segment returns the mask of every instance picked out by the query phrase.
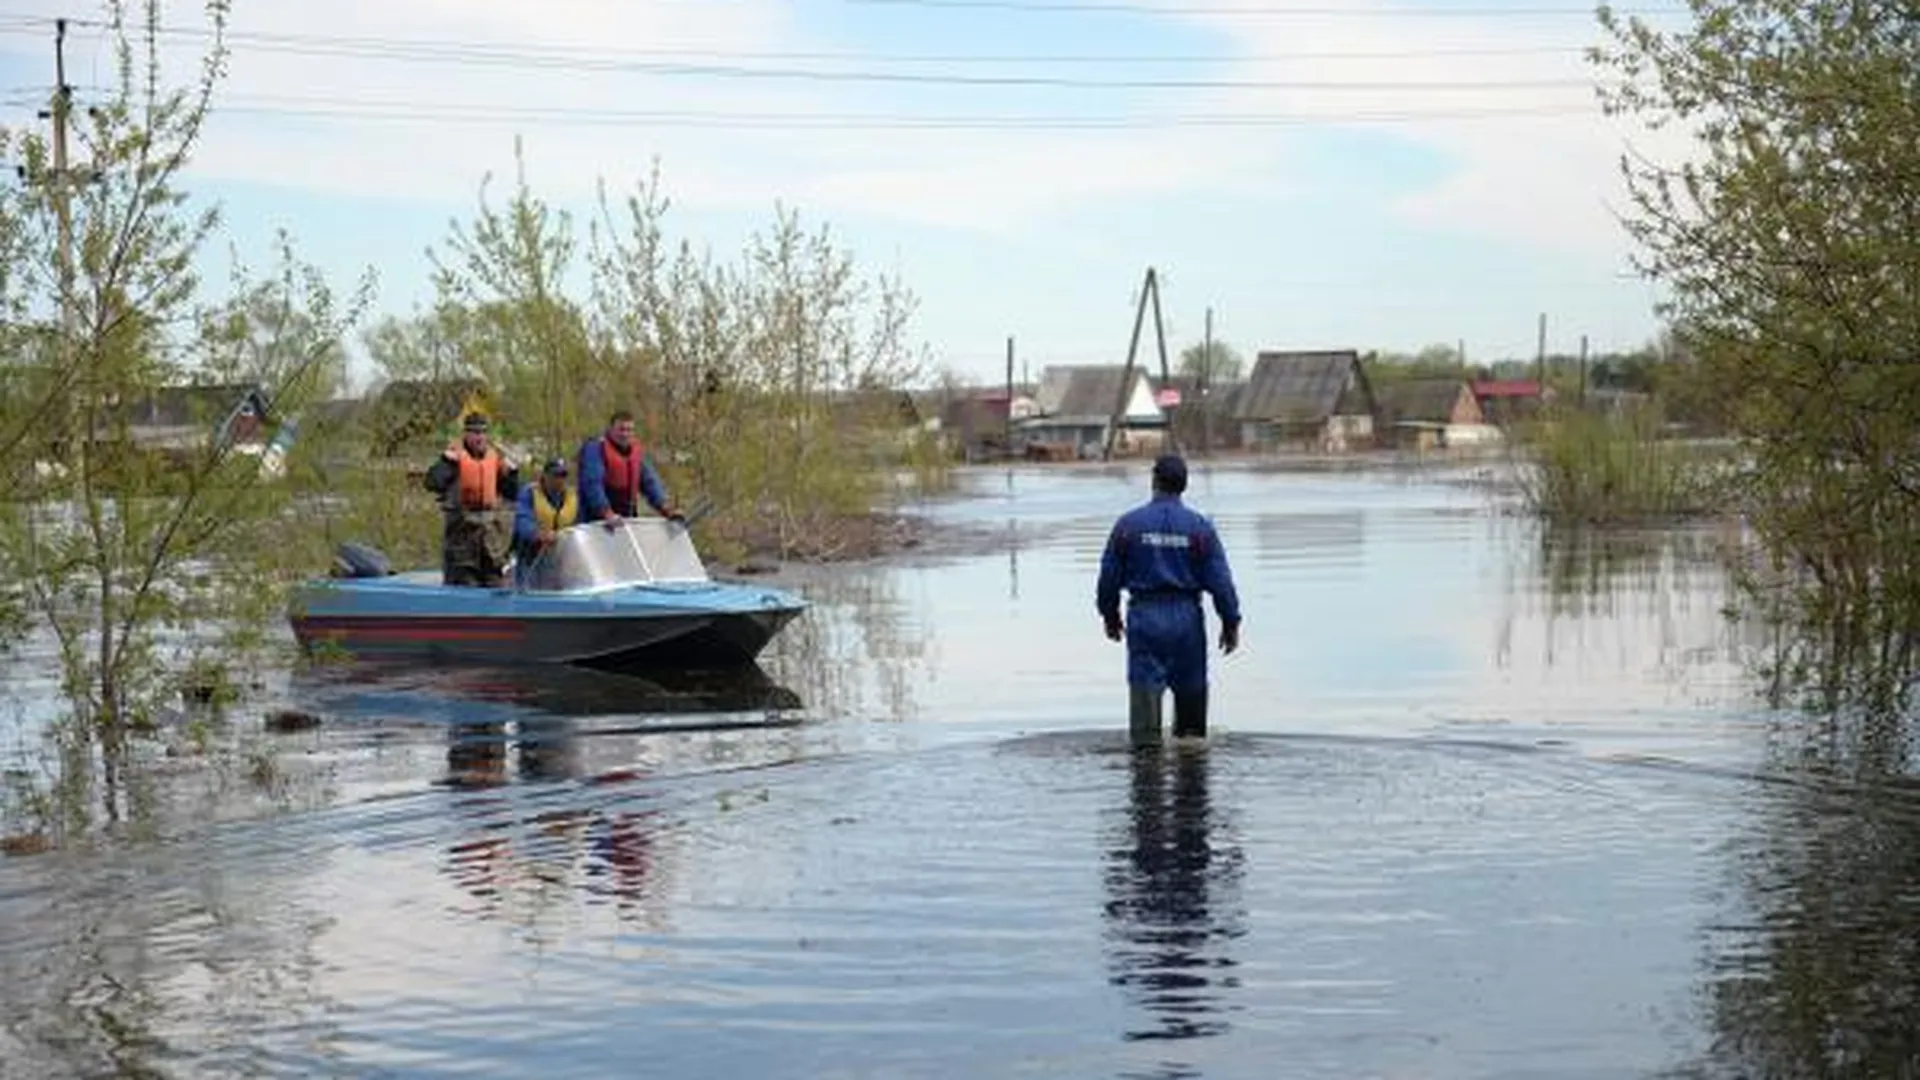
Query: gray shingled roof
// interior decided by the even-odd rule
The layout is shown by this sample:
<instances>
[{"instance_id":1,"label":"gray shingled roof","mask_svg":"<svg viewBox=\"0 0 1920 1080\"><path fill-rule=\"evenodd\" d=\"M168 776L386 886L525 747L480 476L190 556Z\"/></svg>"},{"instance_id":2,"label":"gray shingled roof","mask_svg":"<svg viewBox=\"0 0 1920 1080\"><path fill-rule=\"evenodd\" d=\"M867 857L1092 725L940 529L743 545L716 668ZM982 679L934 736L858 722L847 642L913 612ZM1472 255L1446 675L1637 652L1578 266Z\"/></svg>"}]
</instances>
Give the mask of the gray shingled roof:
<instances>
[{"instance_id":1,"label":"gray shingled roof","mask_svg":"<svg viewBox=\"0 0 1920 1080\"><path fill-rule=\"evenodd\" d=\"M128 404L126 409L129 426L153 428L200 426L212 427L223 423L244 403L251 399L254 408L263 414L267 406L265 395L252 384L202 384L160 387L149 394Z\"/></svg>"},{"instance_id":2,"label":"gray shingled roof","mask_svg":"<svg viewBox=\"0 0 1920 1080\"><path fill-rule=\"evenodd\" d=\"M1469 393L1468 385L1463 379L1448 377L1434 377L1392 382L1380 387L1376 393L1383 422L1388 425L1405 422L1426 423L1449 423L1455 406L1461 395Z\"/></svg>"},{"instance_id":3,"label":"gray shingled roof","mask_svg":"<svg viewBox=\"0 0 1920 1080\"><path fill-rule=\"evenodd\" d=\"M1253 370L1240 393L1232 415L1237 421L1320 421L1334 414L1350 383L1366 395L1358 409L1370 413L1371 395L1355 350L1330 350L1326 351L1260 352Z\"/></svg>"},{"instance_id":4,"label":"gray shingled roof","mask_svg":"<svg viewBox=\"0 0 1920 1080\"><path fill-rule=\"evenodd\" d=\"M1125 373L1125 365L1059 365L1046 367L1035 401L1039 412L1050 420L1085 420L1092 423L1104 423L1112 414L1119 400ZM1146 370L1135 367L1135 379L1147 377Z\"/></svg>"}]
</instances>

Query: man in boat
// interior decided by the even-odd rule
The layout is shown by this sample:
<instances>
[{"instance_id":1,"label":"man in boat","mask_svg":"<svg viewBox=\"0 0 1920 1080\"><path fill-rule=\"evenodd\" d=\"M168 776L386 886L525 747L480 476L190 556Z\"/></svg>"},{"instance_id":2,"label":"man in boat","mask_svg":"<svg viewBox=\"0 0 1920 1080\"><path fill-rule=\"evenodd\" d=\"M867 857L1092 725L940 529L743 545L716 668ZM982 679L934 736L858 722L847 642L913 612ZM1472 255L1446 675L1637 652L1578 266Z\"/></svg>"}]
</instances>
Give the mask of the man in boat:
<instances>
[{"instance_id":1,"label":"man in boat","mask_svg":"<svg viewBox=\"0 0 1920 1080\"><path fill-rule=\"evenodd\" d=\"M538 482L523 488L518 497L514 525L514 545L517 564L522 567L530 566L553 542L558 531L571 526L578 520L579 502L576 491L569 482L570 468L566 458L555 457L546 462Z\"/></svg>"},{"instance_id":2,"label":"man in boat","mask_svg":"<svg viewBox=\"0 0 1920 1080\"><path fill-rule=\"evenodd\" d=\"M521 488L516 464L490 444L488 419L476 412L465 418L462 438L448 446L426 473L425 487L440 497L445 519L443 542L443 579L447 585L497 587L504 584L504 569L511 528L503 528L504 510L514 504Z\"/></svg>"},{"instance_id":3,"label":"man in boat","mask_svg":"<svg viewBox=\"0 0 1920 1080\"><path fill-rule=\"evenodd\" d=\"M1130 699L1130 735L1134 746L1157 744L1161 734L1161 703L1165 691L1173 691L1175 738L1206 736L1208 691L1206 620L1199 595L1209 593L1222 626L1219 641L1223 654L1237 650L1241 620L1238 597L1224 548L1211 522L1181 501L1188 482L1186 464L1177 454L1159 456L1152 469L1152 498L1118 518L1104 549L1096 589L1096 606L1110 641L1125 638ZM1128 617L1123 623L1119 596L1124 588L1129 595Z\"/></svg>"},{"instance_id":4,"label":"man in boat","mask_svg":"<svg viewBox=\"0 0 1920 1080\"><path fill-rule=\"evenodd\" d=\"M635 421L630 411L622 410L613 413L604 432L586 440L579 451L578 484L583 519L616 525L624 518L636 517L642 500L658 514L671 520L685 522L685 515L672 505L646 447L635 438Z\"/></svg>"}]
</instances>

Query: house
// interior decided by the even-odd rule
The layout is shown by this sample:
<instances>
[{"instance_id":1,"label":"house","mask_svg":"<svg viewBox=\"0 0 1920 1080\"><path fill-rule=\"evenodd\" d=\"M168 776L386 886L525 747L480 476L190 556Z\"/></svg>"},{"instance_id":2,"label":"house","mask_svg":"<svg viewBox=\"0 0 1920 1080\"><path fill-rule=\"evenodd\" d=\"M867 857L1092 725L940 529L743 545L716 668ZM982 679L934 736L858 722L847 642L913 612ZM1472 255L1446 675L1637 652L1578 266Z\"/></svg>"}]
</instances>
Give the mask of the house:
<instances>
[{"instance_id":1,"label":"house","mask_svg":"<svg viewBox=\"0 0 1920 1080\"><path fill-rule=\"evenodd\" d=\"M1045 368L1035 399L1035 415L1018 425L1019 434L1029 443L1069 445L1077 456L1095 456L1105 447L1117 405L1120 411L1114 443L1116 453L1154 453L1163 443L1168 418L1155 399L1155 390L1145 370L1135 367L1130 381L1123 365L1058 365Z\"/></svg>"},{"instance_id":2,"label":"house","mask_svg":"<svg viewBox=\"0 0 1920 1080\"><path fill-rule=\"evenodd\" d=\"M122 406L128 441L138 449L176 454L196 452L212 443L227 447L263 447L268 439L269 406L264 390L256 384L214 384L164 387Z\"/></svg>"},{"instance_id":3,"label":"house","mask_svg":"<svg viewBox=\"0 0 1920 1080\"><path fill-rule=\"evenodd\" d=\"M1426 450L1486 441L1484 415L1468 381L1459 378L1441 376L1393 381L1380 387L1377 394L1379 412L1377 423L1381 439L1401 449Z\"/></svg>"},{"instance_id":4,"label":"house","mask_svg":"<svg viewBox=\"0 0 1920 1080\"><path fill-rule=\"evenodd\" d=\"M1172 409L1172 425L1179 447L1197 451L1238 449L1241 445L1240 428L1233 418L1233 409L1244 383L1233 380L1217 380L1203 388L1198 378L1190 375L1177 375L1166 381L1161 389L1178 392L1178 403Z\"/></svg>"},{"instance_id":5,"label":"house","mask_svg":"<svg viewBox=\"0 0 1920 1080\"><path fill-rule=\"evenodd\" d=\"M431 444L455 438L466 416L473 412L494 413L493 398L484 381L475 377L432 380L396 380L385 385L367 404L364 418L374 454L391 457L429 449Z\"/></svg>"},{"instance_id":6,"label":"house","mask_svg":"<svg viewBox=\"0 0 1920 1080\"><path fill-rule=\"evenodd\" d=\"M1017 391L1011 394L1004 388L960 392L947 400L940 414L940 429L950 453L967 462L1002 459L1015 455L1021 449L1009 437L1012 428L1036 415L1037 405L1032 395Z\"/></svg>"},{"instance_id":7,"label":"house","mask_svg":"<svg viewBox=\"0 0 1920 1080\"><path fill-rule=\"evenodd\" d=\"M1472 392L1480 406L1485 422L1504 426L1533 415L1550 396L1537 379L1485 379L1472 382Z\"/></svg>"},{"instance_id":8,"label":"house","mask_svg":"<svg viewBox=\"0 0 1920 1080\"><path fill-rule=\"evenodd\" d=\"M1272 450L1284 445L1327 451L1342 451L1373 444L1376 409L1374 396L1355 349L1315 351L1261 351L1243 389L1237 395L1232 414L1245 447Z\"/></svg>"}]
</instances>

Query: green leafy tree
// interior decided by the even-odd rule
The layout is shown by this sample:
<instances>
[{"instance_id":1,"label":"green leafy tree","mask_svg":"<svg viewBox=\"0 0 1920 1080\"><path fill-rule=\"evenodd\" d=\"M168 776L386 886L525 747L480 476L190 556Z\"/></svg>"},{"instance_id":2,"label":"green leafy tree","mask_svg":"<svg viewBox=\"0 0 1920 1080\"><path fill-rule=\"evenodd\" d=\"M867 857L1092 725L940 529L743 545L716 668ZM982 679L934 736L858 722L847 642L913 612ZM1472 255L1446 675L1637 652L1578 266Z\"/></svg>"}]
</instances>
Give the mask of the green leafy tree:
<instances>
[{"instance_id":1,"label":"green leafy tree","mask_svg":"<svg viewBox=\"0 0 1920 1080\"><path fill-rule=\"evenodd\" d=\"M344 391L348 377L345 345L332 326L323 325L312 312L300 306L305 298L329 294L322 272L299 262L288 234L277 234L275 244L280 271L277 277L255 280L236 257L233 299L212 306L202 314L199 336L203 349L195 375L228 383L257 384L276 395L291 392L295 401L330 398ZM359 292L362 302L372 294L372 276L363 279Z\"/></svg>"},{"instance_id":2,"label":"green leafy tree","mask_svg":"<svg viewBox=\"0 0 1920 1080\"><path fill-rule=\"evenodd\" d=\"M1217 341L1211 343L1210 352L1208 343L1194 343L1181 351L1178 367L1179 374L1195 378L1204 378L1210 382L1231 382L1241 378L1244 371L1244 361L1240 354L1229 345Z\"/></svg>"},{"instance_id":3,"label":"green leafy tree","mask_svg":"<svg viewBox=\"0 0 1920 1080\"><path fill-rule=\"evenodd\" d=\"M444 251L432 253L442 330L455 331L461 358L507 401L512 430L536 441L546 452L558 452L578 438L592 417L586 403L602 400L597 390L604 383L590 344L584 310L566 295L578 248L570 214L553 209L529 189L519 140L515 140L516 184L504 207L496 209L486 195L490 180L483 182L479 209L470 223L454 222Z\"/></svg>"},{"instance_id":4,"label":"green leafy tree","mask_svg":"<svg viewBox=\"0 0 1920 1080\"><path fill-rule=\"evenodd\" d=\"M38 464L15 469L15 498L0 506L0 577L19 600L20 631L49 637L58 647L67 713L53 728L62 766L54 778L65 825L83 828L96 804L110 821L126 814L129 749L208 651L257 645L273 596L270 571L290 524L284 490L222 430L223 402L189 420L195 434L159 449L134 438L143 408L231 344L226 320L210 315L193 263L221 223L216 210L190 211L180 178L201 133L224 63L225 4L209 5L213 40L196 83L182 90L163 84L159 67L160 9L156 2L131 11L117 1L106 6L119 83L111 99L77 115L77 155L94 181L69 185L51 172L48 142L39 131L7 130L0 137L25 163L30 182L0 193L0 210L12 256L0 300L6 340L35 344L15 354L24 394L9 395L3 427L14 444L48 451ZM285 297L310 347L282 349L268 375L279 408L295 414L318 392L327 350L345 317L318 276L292 263L286 251L275 280L221 305L228 310L263 294Z\"/></svg>"},{"instance_id":5,"label":"green leafy tree","mask_svg":"<svg viewBox=\"0 0 1920 1080\"><path fill-rule=\"evenodd\" d=\"M1820 689L1827 704L1865 688L1884 704L1903 698L1920 633L1920 377L1920 143L1920 39L1907 6L1832 0L1691 0L1691 25L1673 31L1601 9L1610 43L1594 52L1609 109L1694 135L1692 157L1676 163L1629 156L1622 164L1633 198L1627 226L1643 252L1641 265L1671 296L1664 306L1717 398L1722 420L1746 444L1736 490L1773 563L1768 575L1748 580L1749 596L1795 629L1781 660L1782 688Z\"/></svg>"}]
</instances>

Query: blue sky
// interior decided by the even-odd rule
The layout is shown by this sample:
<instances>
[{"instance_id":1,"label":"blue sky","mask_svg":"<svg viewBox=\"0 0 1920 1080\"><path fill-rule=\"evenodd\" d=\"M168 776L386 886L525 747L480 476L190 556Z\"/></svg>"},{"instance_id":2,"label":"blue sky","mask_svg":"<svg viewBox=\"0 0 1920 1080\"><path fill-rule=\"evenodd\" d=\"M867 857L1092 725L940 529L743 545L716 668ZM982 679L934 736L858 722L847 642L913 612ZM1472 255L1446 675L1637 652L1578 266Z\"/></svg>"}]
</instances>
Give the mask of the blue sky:
<instances>
[{"instance_id":1,"label":"blue sky","mask_svg":"<svg viewBox=\"0 0 1920 1080\"><path fill-rule=\"evenodd\" d=\"M191 174L195 189L224 203L232 240L258 259L279 226L344 289L366 265L379 274L378 311L403 313L430 296L425 249L472 207L484 172L511 173L514 136L525 139L531 181L558 203L585 203L599 176L622 188L660 161L675 235L729 253L782 202L833 228L866 268L899 271L922 299L917 329L940 365L980 379L996 378L1011 334L1024 364L1119 362L1125 354L1137 287L1148 264L1159 270L1172 350L1197 338L1210 305L1218 337L1242 349L1343 346L1405 350L1463 339L1474 359L1532 355L1538 313L1548 313L1550 349L1635 347L1656 333L1652 288L1631 275L1616 162L1625 146L1659 147L1600 115L1579 50L1599 40L1591 13L1570 0L1373 3L1356 0L826 0L235 0L231 68ZM34 122L27 91L51 78L51 18L98 19L96 3L12 0L0 5L0 57L12 123ZM97 30L81 26L69 38L69 69L82 99L113 76ZM206 26L198 5L169 0L165 23L189 32ZM200 42L179 36L171 70L189 78Z\"/></svg>"}]
</instances>

